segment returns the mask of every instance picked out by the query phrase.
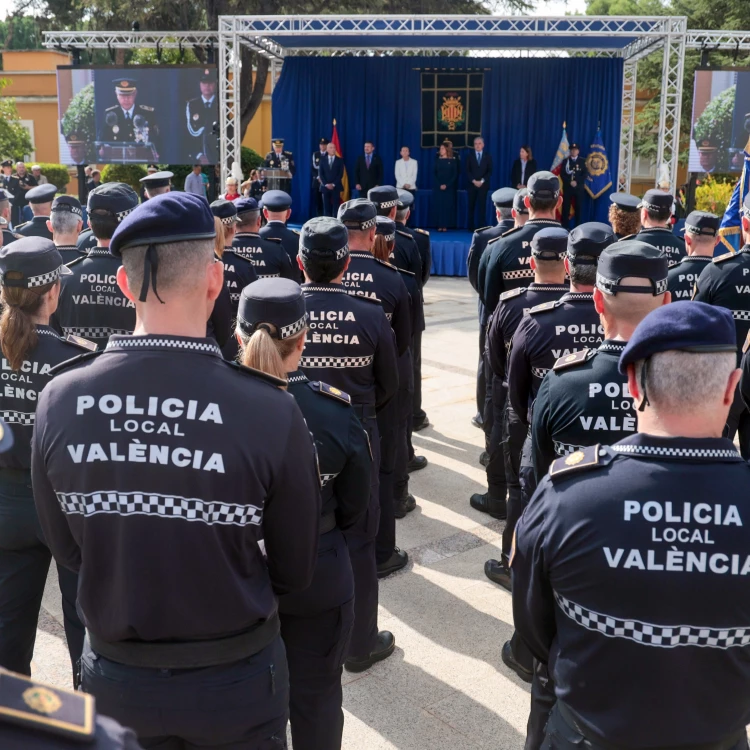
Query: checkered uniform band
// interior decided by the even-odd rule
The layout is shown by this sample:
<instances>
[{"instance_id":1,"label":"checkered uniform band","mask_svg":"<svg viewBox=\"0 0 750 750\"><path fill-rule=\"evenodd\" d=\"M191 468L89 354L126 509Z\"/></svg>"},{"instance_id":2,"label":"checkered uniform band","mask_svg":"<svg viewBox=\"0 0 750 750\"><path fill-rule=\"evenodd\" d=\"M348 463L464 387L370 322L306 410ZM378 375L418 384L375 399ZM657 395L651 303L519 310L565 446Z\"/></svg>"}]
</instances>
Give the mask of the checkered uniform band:
<instances>
[{"instance_id":1,"label":"checkered uniform band","mask_svg":"<svg viewBox=\"0 0 750 750\"><path fill-rule=\"evenodd\" d=\"M692 235L701 236L705 236L716 237L716 232L708 226L705 230L693 225L685 224L685 232Z\"/></svg>"},{"instance_id":2,"label":"checkered uniform band","mask_svg":"<svg viewBox=\"0 0 750 750\"><path fill-rule=\"evenodd\" d=\"M302 356L300 364L300 368L329 368L342 369L367 367L373 362L373 355L366 355L368 356L352 357L316 356Z\"/></svg>"},{"instance_id":3,"label":"checkered uniform band","mask_svg":"<svg viewBox=\"0 0 750 750\"><path fill-rule=\"evenodd\" d=\"M66 203L62 203L53 207L51 210L52 213L65 212L72 213L81 217L83 216L83 212L81 208Z\"/></svg>"},{"instance_id":4,"label":"checkered uniform band","mask_svg":"<svg viewBox=\"0 0 750 750\"><path fill-rule=\"evenodd\" d=\"M376 217L371 218L360 222L352 220L347 220L343 221L346 227L350 229L356 229L363 230L371 228L376 225L377 221Z\"/></svg>"},{"instance_id":5,"label":"checkered uniform band","mask_svg":"<svg viewBox=\"0 0 750 750\"><path fill-rule=\"evenodd\" d=\"M378 235L384 237L385 241L388 242L394 242L395 240L395 234L381 234L383 235Z\"/></svg>"},{"instance_id":6,"label":"checkered uniform band","mask_svg":"<svg viewBox=\"0 0 750 750\"><path fill-rule=\"evenodd\" d=\"M229 226L234 224L237 223L238 219L237 215L227 217L219 219L223 225Z\"/></svg>"},{"instance_id":7,"label":"checkered uniform band","mask_svg":"<svg viewBox=\"0 0 750 750\"><path fill-rule=\"evenodd\" d=\"M733 318L736 320L750 321L750 311L740 310L733 310L732 313Z\"/></svg>"},{"instance_id":8,"label":"checkered uniform band","mask_svg":"<svg viewBox=\"0 0 750 750\"><path fill-rule=\"evenodd\" d=\"M653 296L657 296L665 293L668 289L668 278L652 281L652 287L644 287L625 285L620 284L620 279L608 279L597 272L596 281L596 285L603 293L613 296L620 292L644 294L649 294Z\"/></svg>"},{"instance_id":9,"label":"checkered uniform band","mask_svg":"<svg viewBox=\"0 0 750 750\"><path fill-rule=\"evenodd\" d=\"M117 219L118 223L120 222L136 208L134 207L131 208L123 211L117 212L116 211L115 216Z\"/></svg>"},{"instance_id":10,"label":"checkered uniform band","mask_svg":"<svg viewBox=\"0 0 750 750\"><path fill-rule=\"evenodd\" d=\"M741 456L736 449L715 449L685 448L662 446L640 445L624 444L611 446L611 450L617 453L628 455L646 455L658 457L675 458L686 458L690 459L699 458L715 459L728 458L737 458Z\"/></svg>"},{"instance_id":11,"label":"checkered uniform band","mask_svg":"<svg viewBox=\"0 0 750 750\"><path fill-rule=\"evenodd\" d=\"M349 247L348 242L346 245L339 249L335 251L335 260L342 260L349 255ZM318 252L317 251L306 247L302 244L300 244L300 251L303 257L307 258L312 253Z\"/></svg>"},{"instance_id":12,"label":"checkered uniform band","mask_svg":"<svg viewBox=\"0 0 750 750\"><path fill-rule=\"evenodd\" d=\"M398 205L399 202L397 198L396 200L391 200L380 202L373 200L372 202L376 204L380 208L391 208Z\"/></svg>"},{"instance_id":13,"label":"checkered uniform band","mask_svg":"<svg viewBox=\"0 0 750 750\"><path fill-rule=\"evenodd\" d=\"M540 379L543 379L550 369L546 368L532 367L532 375Z\"/></svg>"},{"instance_id":14,"label":"checkered uniform band","mask_svg":"<svg viewBox=\"0 0 750 750\"><path fill-rule=\"evenodd\" d=\"M338 473L334 473L332 474L320 474L321 488L324 488L327 484L338 476Z\"/></svg>"},{"instance_id":15,"label":"checkered uniform band","mask_svg":"<svg viewBox=\"0 0 750 750\"><path fill-rule=\"evenodd\" d=\"M132 336L134 337L114 340L110 340L106 347L106 351L110 351L120 349L134 349L141 348L160 347L174 349L181 349L211 353L223 357L221 349L216 345L206 341L198 339L194 340L183 340L154 338L147 336Z\"/></svg>"},{"instance_id":16,"label":"checkered uniform band","mask_svg":"<svg viewBox=\"0 0 750 750\"><path fill-rule=\"evenodd\" d=\"M3 277L2 284L5 286L9 286L25 288L34 288L53 283L61 276L61 269L63 265L51 271L37 276L32 276L16 280L10 279Z\"/></svg>"},{"instance_id":17,"label":"checkered uniform band","mask_svg":"<svg viewBox=\"0 0 750 750\"><path fill-rule=\"evenodd\" d=\"M644 201L641 202L643 207L650 211L656 212L660 212L662 209L662 207L656 204Z\"/></svg>"},{"instance_id":18,"label":"checkered uniform band","mask_svg":"<svg viewBox=\"0 0 750 750\"><path fill-rule=\"evenodd\" d=\"M94 339L107 338L112 335L131 335L132 331L124 329L119 329L107 327L100 327L88 326L86 327L63 327L64 333L86 338Z\"/></svg>"},{"instance_id":19,"label":"checkered uniform band","mask_svg":"<svg viewBox=\"0 0 750 750\"><path fill-rule=\"evenodd\" d=\"M612 342L608 343L603 343L598 347L597 351L620 353L623 351L626 345L625 342L620 343L618 342Z\"/></svg>"},{"instance_id":20,"label":"checkered uniform band","mask_svg":"<svg viewBox=\"0 0 750 750\"><path fill-rule=\"evenodd\" d=\"M18 411L2 410L4 411L0 411L0 416L7 424L16 424L24 426L34 426L35 422L35 413L26 413Z\"/></svg>"},{"instance_id":21,"label":"checkered uniform band","mask_svg":"<svg viewBox=\"0 0 750 750\"><path fill-rule=\"evenodd\" d=\"M534 271L530 269L523 269L525 270L520 270L504 272L502 273L502 277L505 281L505 279L534 278Z\"/></svg>"},{"instance_id":22,"label":"checkered uniform band","mask_svg":"<svg viewBox=\"0 0 750 750\"><path fill-rule=\"evenodd\" d=\"M561 456L566 456L576 452L577 451L582 450L582 447L577 445L567 444L560 441L553 441L553 447L556 455Z\"/></svg>"}]
</instances>

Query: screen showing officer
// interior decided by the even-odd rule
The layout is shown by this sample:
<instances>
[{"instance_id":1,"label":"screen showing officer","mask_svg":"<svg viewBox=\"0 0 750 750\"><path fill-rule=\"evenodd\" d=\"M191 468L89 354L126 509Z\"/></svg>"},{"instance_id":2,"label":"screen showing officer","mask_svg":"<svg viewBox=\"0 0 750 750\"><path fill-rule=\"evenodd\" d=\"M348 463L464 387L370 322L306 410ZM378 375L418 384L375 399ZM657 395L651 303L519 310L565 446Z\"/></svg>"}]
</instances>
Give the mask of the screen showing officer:
<instances>
[{"instance_id":1,"label":"screen showing officer","mask_svg":"<svg viewBox=\"0 0 750 750\"><path fill-rule=\"evenodd\" d=\"M294 396L315 439L320 467L323 499L316 569L310 587L303 592L281 596L279 603L281 631L286 649L290 676L290 719L293 743L298 750L340 749L343 725L341 676L354 618L354 580L343 530L351 528L366 513L370 483L371 459L368 438L351 405L351 396L336 388L320 381L310 381L298 367L305 345L307 317L303 292L297 283L284 279L263 279L245 288L240 301L237 328L243 343L243 364L288 379L288 392Z\"/></svg>"},{"instance_id":2,"label":"screen showing officer","mask_svg":"<svg viewBox=\"0 0 750 750\"><path fill-rule=\"evenodd\" d=\"M124 75L111 80L114 86L117 103L104 109L104 122L99 123L100 140L113 143L136 143L144 145L154 144L158 153L160 136L159 120L156 108L150 104L137 102L138 96L138 79L130 75Z\"/></svg>"},{"instance_id":3,"label":"screen showing officer","mask_svg":"<svg viewBox=\"0 0 750 750\"><path fill-rule=\"evenodd\" d=\"M277 240L281 243L288 256L293 270L298 271L297 259L300 233L287 227L287 222L291 216L292 200L288 193L278 190L272 190L264 193L259 202L259 206L267 223L260 229L259 234L262 238Z\"/></svg>"},{"instance_id":4,"label":"screen showing officer","mask_svg":"<svg viewBox=\"0 0 750 750\"><path fill-rule=\"evenodd\" d=\"M117 272L119 287L136 304L137 324L134 336L113 336L104 350L65 364L39 400L32 452L35 497L45 535L58 562L80 572L78 607L86 623L88 640L82 660L83 689L96 697L98 708L131 727L152 745L176 741L196 746L209 737L224 744L282 745L288 714L288 672L278 621L276 596L303 590L312 580L317 554L321 501L315 453L308 429L296 403L280 390L286 381L224 361L214 340L205 338L206 320L223 287L223 268L214 255L214 218L205 199L184 192L154 197L125 218L112 237L110 250L123 265ZM216 695L236 694L236 685L243 684L242 699L216 703ZM122 701L122 682L135 686L129 700Z\"/></svg>"},{"instance_id":5,"label":"screen showing officer","mask_svg":"<svg viewBox=\"0 0 750 750\"><path fill-rule=\"evenodd\" d=\"M730 311L698 303L678 302L657 308L640 323L620 357L619 366L638 411L638 432L608 447L596 445L557 459L519 522L512 562L514 624L538 660L549 664L558 700L547 722L545 746L582 747L670 747L745 748L749 712L746 696L750 687L748 648L750 573L746 534L750 470L729 439L720 438L740 375L736 367L736 336ZM686 706L699 706L701 711L685 711Z\"/></svg>"},{"instance_id":6,"label":"screen showing officer","mask_svg":"<svg viewBox=\"0 0 750 750\"><path fill-rule=\"evenodd\" d=\"M83 225L83 212L80 202L74 196L63 195L55 198L51 207L50 219L48 220L47 227L52 233L53 241L65 264L80 258L82 254L77 247L77 240Z\"/></svg>"},{"instance_id":7,"label":"screen showing officer","mask_svg":"<svg viewBox=\"0 0 750 750\"><path fill-rule=\"evenodd\" d=\"M51 184L44 184L30 189L25 196L31 209L33 216L31 220L15 227L15 233L24 236L34 236L52 240L52 232L47 225L50 217L52 203L58 190L56 186Z\"/></svg>"},{"instance_id":8,"label":"screen showing officer","mask_svg":"<svg viewBox=\"0 0 750 750\"><path fill-rule=\"evenodd\" d=\"M199 82L200 96L188 100L185 110L188 161L204 165L216 164L218 160L218 128L216 128L218 113L217 82L215 69L206 68L201 71Z\"/></svg>"},{"instance_id":9,"label":"screen showing officer","mask_svg":"<svg viewBox=\"0 0 750 750\"><path fill-rule=\"evenodd\" d=\"M720 239L718 234L721 218L711 213L700 211L694 211L689 214L685 222L684 238L687 254L677 265L671 267L669 273L669 290L675 300L691 300L696 284L702 272L712 261L715 249Z\"/></svg>"},{"instance_id":10,"label":"screen showing officer","mask_svg":"<svg viewBox=\"0 0 750 750\"><path fill-rule=\"evenodd\" d=\"M651 189L646 192L640 203L642 229L638 232L636 239L652 245L666 254L668 258L670 268L678 263L686 256L685 241L673 233L670 222L672 218L675 204L674 196L659 189Z\"/></svg>"}]
</instances>

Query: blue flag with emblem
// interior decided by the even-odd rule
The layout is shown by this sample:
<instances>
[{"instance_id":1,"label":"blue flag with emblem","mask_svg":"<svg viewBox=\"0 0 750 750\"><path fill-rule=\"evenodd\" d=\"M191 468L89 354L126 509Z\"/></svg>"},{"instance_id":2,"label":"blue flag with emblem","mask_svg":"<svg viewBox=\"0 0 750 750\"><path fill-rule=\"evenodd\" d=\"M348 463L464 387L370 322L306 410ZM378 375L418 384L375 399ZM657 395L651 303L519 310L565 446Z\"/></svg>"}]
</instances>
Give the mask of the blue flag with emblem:
<instances>
[{"instance_id":1,"label":"blue flag with emblem","mask_svg":"<svg viewBox=\"0 0 750 750\"><path fill-rule=\"evenodd\" d=\"M612 187L612 181L606 149L603 140L600 127L599 126L594 141L590 147L590 152L586 160L586 167L588 175L585 181L585 190L592 199L597 199Z\"/></svg>"},{"instance_id":2,"label":"blue flag with emblem","mask_svg":"<svg viewBox=\"0 0 750 750\"><path fill-rule=\"evenodd\" d=\"M741 226L742 205L750 187L750 154L745 150L744 155L744 164L741 176L734 189L729 203L723 216L719 231L720 239L726 250L737 253L742 243Z\"/></svg>"}]
</instances>

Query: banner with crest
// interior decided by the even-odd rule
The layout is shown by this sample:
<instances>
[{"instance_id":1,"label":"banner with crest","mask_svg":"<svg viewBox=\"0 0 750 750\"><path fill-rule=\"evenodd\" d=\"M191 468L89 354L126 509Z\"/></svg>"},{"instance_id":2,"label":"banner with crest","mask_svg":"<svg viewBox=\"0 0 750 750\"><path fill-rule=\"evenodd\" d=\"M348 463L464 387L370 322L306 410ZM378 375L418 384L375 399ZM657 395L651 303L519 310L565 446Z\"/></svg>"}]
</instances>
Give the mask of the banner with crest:
<instances>
[{"instance_id":1,"label":"banner with crest","mask_svg":"<svg viewBox=\"0 0 750 750\"><path fill-rule=\"evenodd\" d=\"M472 71L423 71L421 73L421 118L422 128L421 147L426 148L437 148L446 139L450 140L455 148L463 148L472 146L474 137L481 135L483 82L484 73Z\"/></svg>"}]
</instances>

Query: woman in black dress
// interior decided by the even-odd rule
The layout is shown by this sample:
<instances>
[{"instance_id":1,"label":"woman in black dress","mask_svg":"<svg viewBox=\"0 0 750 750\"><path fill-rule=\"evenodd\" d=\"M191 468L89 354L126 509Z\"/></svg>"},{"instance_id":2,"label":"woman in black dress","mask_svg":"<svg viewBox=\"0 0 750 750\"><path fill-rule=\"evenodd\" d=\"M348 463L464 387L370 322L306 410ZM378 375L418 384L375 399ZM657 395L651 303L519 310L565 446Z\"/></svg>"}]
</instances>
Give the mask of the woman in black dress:
<instances>
[{"instance_id":1,"label":"woman in black dress","mask_svg":"<svg viewBox=\"0 0 750 750\"><path fill-rule=\"evenodd\" d=\"M452 144L449 140L440 145L439 155L436 161L434 169L433 199L432 203L433 215L433 226L437 226L439 231L445 232L449 228L456 228L458 174L458 166L457 161L454 157Z\"/></svg>"},{"instance_id":2,"label":"woman in black dress","mask_svg":"<svg viewBox=\"0 0 750 750\"><path fill-rule=\"evenodd\" d=\"M530 146L526 145L520 147L519 158L514 161L511 174L511 186L520 189L526 186L529 178L538 170L536 161L533 158Z\"/></svg>"}]
</instances>

